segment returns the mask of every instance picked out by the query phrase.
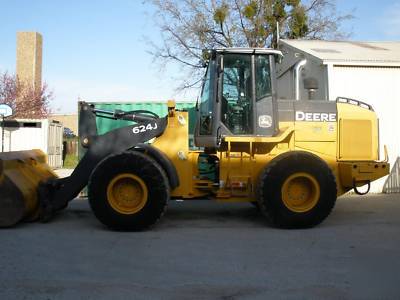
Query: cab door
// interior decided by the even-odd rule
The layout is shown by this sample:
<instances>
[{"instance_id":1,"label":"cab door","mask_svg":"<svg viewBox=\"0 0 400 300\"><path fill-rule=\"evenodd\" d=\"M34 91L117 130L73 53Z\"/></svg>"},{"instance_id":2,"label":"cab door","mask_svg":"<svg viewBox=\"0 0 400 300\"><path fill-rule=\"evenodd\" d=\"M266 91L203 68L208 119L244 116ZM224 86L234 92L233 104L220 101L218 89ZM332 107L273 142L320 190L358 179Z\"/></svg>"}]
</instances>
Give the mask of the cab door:
<instances>
[{"instance_id":1,"label":"cab door","mask_svg":"<svg viewBox=\"0 0 400 300\"><path fill-rule=\"evenodd\" d=\"M254 91L255 97L254 114L255 116L254 121L255 135L260 136L274 136L278 130L277 107L276 103L275 82L275 64L273 55L261 55L257 54L252 57L254 57L254 84L255 88Z\"/></svg>"},{"instance_id":2,"label":"cab door","mask_svg":"<svg viewBox=\"0 0 400 300\"><path fill-rule=\"evenodd\" d=\"M248 54L243 54L229 53L223 55L223 69L221 95L221 122L224 128L223 135L252 135L254 131L253 120L253 87L252 56Z\"/></svg>"},{"instance_id":3,"label":"cab door","mask_svg":"<svg viewBox=\"0 0 400 300\"><path fill-rule=\"evenodd\" d=\"M277 126L275 118L273 93L272 68L271 56L267 55L232 53L226 53L223 57L223 66L222 83L220 99L220 107L221 131L223 136L235 135L246 136L271 136L275 134Z\"/></svg>"}]
</instances>

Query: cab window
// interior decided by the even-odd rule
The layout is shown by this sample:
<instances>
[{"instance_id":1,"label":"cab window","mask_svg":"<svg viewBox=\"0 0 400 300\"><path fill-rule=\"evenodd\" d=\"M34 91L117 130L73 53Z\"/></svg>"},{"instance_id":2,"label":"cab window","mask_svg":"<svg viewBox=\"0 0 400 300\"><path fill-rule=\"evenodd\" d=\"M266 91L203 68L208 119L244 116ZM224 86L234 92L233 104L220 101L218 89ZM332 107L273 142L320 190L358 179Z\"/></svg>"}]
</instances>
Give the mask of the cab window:
<instances>
[{"instance_id":1,"label":"cab window","mask_svg":"<svg viewBox=\"0 0 400 300\"><path fill-rule=\"evenodd\" d=\"M255 58L255 62L256 96L256 100L258 101L264 98L269 97L270 97L272 93L271 88L271 80L270 67L269 56L263 55L257 55Z\"/></svg>"},{"instance_id":2,"label":"cab window","mask_svg":"<svg viewBox=\"0 0 400 300\"><path fill-rule=\"evenodd\" d=\"M251 55L245 54L224 54L223 73L223 78L221 112L221 120L233 134L243 135L252 133L252 88Z\"/></svg>"}]
</instances>

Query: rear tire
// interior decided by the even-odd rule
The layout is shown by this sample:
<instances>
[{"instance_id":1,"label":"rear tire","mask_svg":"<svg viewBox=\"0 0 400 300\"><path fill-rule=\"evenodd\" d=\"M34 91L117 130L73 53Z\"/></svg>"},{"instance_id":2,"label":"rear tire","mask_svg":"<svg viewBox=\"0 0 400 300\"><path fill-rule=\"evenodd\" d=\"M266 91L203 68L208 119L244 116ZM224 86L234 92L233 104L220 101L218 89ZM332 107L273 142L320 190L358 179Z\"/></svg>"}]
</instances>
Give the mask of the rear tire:
<instances>
[{"instance_id":1,"label":"rear tire","mask_svg":"<svg viewBox=\"0 0 400 300\"><path fill-rule=\"evenodd\" d=\"M92 174L89 181L88 188L89 203L96 217L105 225L114 230L127 231L139 231L145 229L154 224L159 220L165 211L170 195L170 190L167 176L162 168L151 158L139 152L126 152L119 154L110 156L101 161Z\"/></svg>"},{"instance_id":2,"label":"rear tire","mask_svg":"<svg viewBox=\"0 0 400 300\"><path fill-rule=\"evenodd\" d=\"M258 189L258 202L262 212L273 225L282 228L307 228L315 226L321 223L331 212L335 204L337 196L337 189L334 175L328 165L316 155L307 152L299 151L293 151L285 153L274 159L271 162L260 175Z\"/></svg>"}]
</instances>

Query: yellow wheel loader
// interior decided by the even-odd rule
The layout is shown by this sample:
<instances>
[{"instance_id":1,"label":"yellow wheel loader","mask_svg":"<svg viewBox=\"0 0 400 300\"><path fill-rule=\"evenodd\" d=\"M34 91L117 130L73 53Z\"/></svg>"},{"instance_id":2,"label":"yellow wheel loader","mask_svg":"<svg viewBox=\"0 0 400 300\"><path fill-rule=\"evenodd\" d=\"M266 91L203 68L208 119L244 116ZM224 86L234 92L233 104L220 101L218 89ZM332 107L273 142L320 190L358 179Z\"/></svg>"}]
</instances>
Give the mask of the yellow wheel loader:
<instances>
[{"instance_id":1,"label":"yellow wheel loader","mask_svg":"<svg viewBox=\"0 0 400 300\"><path fill-rule=\"evenodd\" d=\"M197 108L198 112L194 137L198 151L189 149L188 112L176 110L174 101L168 101L168 113L164 118L147 111L104 111L84 102L80 103L79 133L82 146L88 150L71 175L65 178L57 178L47 165L43 153L32 151L0 154L0 227L12 226L23 220L47 220L66 206L87 185L90 205L98 221L115 230L142 230L156 223L163 214L170 199L213 199L223 202L248 202L256 205L273 226L285 228L303 228L315 226L323 221L333 209L337 197L352 189L359 193L359 187L388 174L389 168L387 160L379 161L378 119L371 106L360 101L344 98L334 101L296 100L278 100L276 94L275 58L281 56L280 51L269 49L233 49L209 50L207 68ZM133 121L131 125L113 130L103 135L97 135L96 117Z\"/></svg>"}]
</instances>

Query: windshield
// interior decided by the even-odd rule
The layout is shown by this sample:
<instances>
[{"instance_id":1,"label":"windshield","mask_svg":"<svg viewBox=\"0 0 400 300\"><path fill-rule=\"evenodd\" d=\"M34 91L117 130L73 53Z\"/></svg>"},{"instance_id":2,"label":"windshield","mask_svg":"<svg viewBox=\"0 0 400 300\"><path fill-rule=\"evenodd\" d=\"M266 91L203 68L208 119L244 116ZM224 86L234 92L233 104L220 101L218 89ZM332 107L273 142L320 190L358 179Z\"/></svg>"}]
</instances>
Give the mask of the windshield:
<instances>
[{"instance_id":1,"label":"windshield","mask_svg":"<svg viewBox=\"0 0 400 300\"><path fill-rule=\"evenodd\" d=\"M204 79L200 100L200 135L212 135L212 124L214 99L215 65L215 60L210 60Z\"/></svg>"}]
</instances>

